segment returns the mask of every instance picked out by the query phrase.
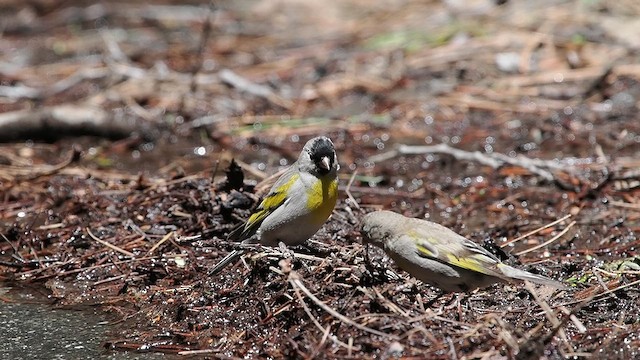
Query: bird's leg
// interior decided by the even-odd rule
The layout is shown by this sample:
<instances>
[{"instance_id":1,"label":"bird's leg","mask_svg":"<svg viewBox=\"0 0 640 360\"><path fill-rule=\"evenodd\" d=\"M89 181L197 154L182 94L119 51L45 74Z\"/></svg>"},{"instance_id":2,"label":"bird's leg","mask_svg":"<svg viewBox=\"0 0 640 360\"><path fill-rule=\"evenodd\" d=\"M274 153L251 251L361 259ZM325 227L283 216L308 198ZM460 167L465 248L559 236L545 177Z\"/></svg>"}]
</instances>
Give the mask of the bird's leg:
<instances>
[{"instance_id":1,"label":"bird's leg","mask_svg":"<svg viewBox=\"0 0 640 360\"><path fill-rule=\"evenodd\" d=\"M372 260L370 256L369 250L369 246L370 245L366 244L364 245L365 249L365 253L364 257L365 263L365 267L372 275L376 273L377 272L382 272L382 273L383 278L385 276L384 271L385 273L385 269L381 267L383 266L376 267L376 265L370 260Z\"/></svg>"},{"instance_id":2,"label":"bird's leg","mask_svg":"<svg viewBox=\"0 0 640 360\"><path fill-rule=\"evenodd\" d=\"M383 269L381 274L380 269L376 268L374 264L372 263L371 258L369 252L369 248L368 244L363 245L365 248L365 253L364 258L365 264L365 268L369 273L371 276L372 280L380 281L375 279L379 277L384 278L383 283L386 279ZM380 274L380 276L376 276L376 274Z\"/></svg>"},{"instance_id":3,"label":"bird's leg","mask_svg":"<svg viewBox=\"0 0 640 360\"><path fill-rule=\"evenodd\" d=\"M397 281L403 278L395 272L390 268L386 267L379 263L375 263L371 257L369 251L369 245L367 244L363 246L365 246L365 268L371 276L371 280L376 283L385 283L389 281Z\"/></svg>"}]
</instances>

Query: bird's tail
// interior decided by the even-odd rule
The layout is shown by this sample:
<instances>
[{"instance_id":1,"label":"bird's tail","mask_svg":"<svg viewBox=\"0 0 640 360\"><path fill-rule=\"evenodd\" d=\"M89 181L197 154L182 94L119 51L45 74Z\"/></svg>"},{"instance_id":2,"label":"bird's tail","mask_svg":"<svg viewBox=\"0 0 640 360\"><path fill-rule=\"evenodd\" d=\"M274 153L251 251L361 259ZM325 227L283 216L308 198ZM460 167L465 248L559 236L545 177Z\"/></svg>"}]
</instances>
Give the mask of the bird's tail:
<instances>
[{"instance_id":1,"label":"bird's tail","mask_svg":"<svg viewBox=\"0 0 640 360\"><path fill-rule=\"evenodd\" d=\"M562 283L544 276L538 275L503 264L499 264L498 267L499 269L506 277L525 281L529 281L536 284L549 286L560 289L565 290L569 288Z\"/></svg>"},{"instance_id":2,"label":"bird's tail","mask_svg":"<svg viewBox=\"0 0 640 360\"><path fill-rule=\"evenodd\" d=\"M244 249L240 249L238 250L234 250L228 254L221 260L209 271L208 275L210 276L214 275L218 273L222 270L228 265L236 260L247 251Z\"/></svg>"}]
</instances>

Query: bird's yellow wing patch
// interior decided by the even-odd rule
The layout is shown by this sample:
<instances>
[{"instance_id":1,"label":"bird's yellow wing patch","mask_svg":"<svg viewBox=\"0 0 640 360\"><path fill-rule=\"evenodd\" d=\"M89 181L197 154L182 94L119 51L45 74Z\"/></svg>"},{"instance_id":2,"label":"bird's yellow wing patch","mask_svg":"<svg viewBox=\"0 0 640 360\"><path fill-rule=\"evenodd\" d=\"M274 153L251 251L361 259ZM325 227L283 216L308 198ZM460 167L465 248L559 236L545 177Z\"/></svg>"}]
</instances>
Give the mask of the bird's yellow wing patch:
<instances>
[{"instance_id":1,"label":"bird's yellow wing patch","mask_svg":"<svg viewBox=\"0 0 640 360\"><path fill-rule=\"evenodd\" d=\"M256 211L250 217L245 225L243 233L249 232L250 230L259 226L263 220L284 203L288 197L288 191L299 177L300 175L294 174L283 184L272 189L262 201Z\"/></svg>"},{"instance_id":2,"label":"bird's yellow wing patch","mask_svg":"<svg viewBox=\"0 0 640 360\"><path fill-rule=\"evenodd\" d=\"M441 240L434 238L428 238L420 237L415 234L409 235L414 239L417 251L419 255L428 258L464 269L492 276L497 276L501 275L495 269L496 263L492 258L467 250L464 246L454 243L446 243Z\"/></svg>"},{"instance_id":3,"label":"bird's yellow wing patch","mask_svg":"<svg viewBox=\"0 0 640 360\"><path fill-rule=\"evenodd\" d=\"M453 254L447 254L447 262L458 267L477 272L489 275L495 276L495 271L492 271L486 267L487 264L477 260L473 257L468 257L460 258Z\"/></svg>"},{"instance_id":4,"label":"bird's yellow wing patch","mask_svg":"<svg viewBox=\"0 0 640 360\"><path fill-rule=\"evenodd\" d=\"M336 204L338 193L338 183L336 178L328 178L322 177L311 186L307 191L307 208L314 214L313 218L318 223L324 223L331 214Z\"/></svg>"}]
</instances>

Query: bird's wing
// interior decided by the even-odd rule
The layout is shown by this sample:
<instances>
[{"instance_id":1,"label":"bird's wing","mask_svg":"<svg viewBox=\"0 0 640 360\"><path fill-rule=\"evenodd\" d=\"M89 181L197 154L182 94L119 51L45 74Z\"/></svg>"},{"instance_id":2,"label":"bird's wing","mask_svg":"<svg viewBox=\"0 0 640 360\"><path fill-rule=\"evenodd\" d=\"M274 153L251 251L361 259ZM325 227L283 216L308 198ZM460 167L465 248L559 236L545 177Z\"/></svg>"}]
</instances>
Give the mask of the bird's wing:
<instances>
[{"instance_id":1,"label":"bird's wing","mask_svg":"<svg viewBox=\"0 0 640 360\"><path fill-rule=\"evenodd\" d=\"M505 275L498 269L499 259L489 252L475 243L438 224L427 224L421 223L420 226L416 226L407 231L404 236L409 236L416 246L416 251L419 256L427 258L468 270L484 274L501 278L505 278Z\"/></svg>"},{"instance_id":2,"label":"bird's wing","mask_svg":"<svg viewBox=\"0 0 640 360\"><path fill-rule=\"evenodd\" d=\"M238 235L235 231L230 234L229 238L241 238L245 239L255 233L263 221L278 208L286 203L289 198L290 189L299 178L300 175L298 174L294 165L288 168L282 176L276 181L267 195L263 199L260 204L244 225Z\"/></svg>"}]
</instances>

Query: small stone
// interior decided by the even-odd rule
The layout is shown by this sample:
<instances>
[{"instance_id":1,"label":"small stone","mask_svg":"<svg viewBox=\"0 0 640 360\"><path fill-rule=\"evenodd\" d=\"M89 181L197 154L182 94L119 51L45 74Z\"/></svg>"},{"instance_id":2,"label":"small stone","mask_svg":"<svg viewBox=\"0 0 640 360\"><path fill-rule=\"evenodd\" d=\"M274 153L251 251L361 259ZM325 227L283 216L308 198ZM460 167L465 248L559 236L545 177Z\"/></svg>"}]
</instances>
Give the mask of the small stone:
<instances>
[{"instance_id":1,"label":"small stone","mask_svg":"<svg viewBox=\"0 0 640 360\"><path fill-rule=\"evenodd\" d=\"M500 71L511 73L516 73L519 71L520 55L514 52L507 52L505 53L500 53L496 55L495 60L496 65Z\"/></svg>"},{"instance_id":2,"label":"small stone","mask_svg":"<svg viewBox=\"0 0 640 360\"><path fill-rule=\"evenodd\" d=\"M389 357L393 358L397 358L401 357L404 351L404 345L403 345L397 341L393 341L389 346L386 351L386 355Z\"/></svg>"}]
</instances>

